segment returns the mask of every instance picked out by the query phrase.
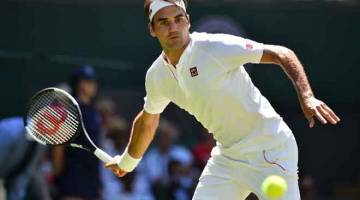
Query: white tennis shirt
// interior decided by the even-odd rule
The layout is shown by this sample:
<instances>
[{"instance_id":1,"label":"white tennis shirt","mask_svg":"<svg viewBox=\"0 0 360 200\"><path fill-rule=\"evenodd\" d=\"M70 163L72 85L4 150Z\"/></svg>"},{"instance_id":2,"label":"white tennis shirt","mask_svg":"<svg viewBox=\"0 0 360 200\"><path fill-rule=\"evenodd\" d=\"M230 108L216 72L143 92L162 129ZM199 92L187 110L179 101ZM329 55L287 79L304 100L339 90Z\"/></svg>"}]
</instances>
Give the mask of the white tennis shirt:
<instances>
[{"instance_id":1,"label":"white tennis shirt","mask_svg":"<svg viewBox=\"0 0 360 200\"><path fill-rule=\"evenodd\" d=\"M161 113L171 101L192 115L206 128L213 134L221 151L231 155L268 148L284 142L293 133L274 110L268 101L253 84L249 76L242 65L248 63L260 63L263 51L263 44L239 37L223 34L194 33L190 36L191 40L181 56L176 68L167 62L161 54L147 71L145 84L146 88L146 93L144 108L146 112L153 114Z\"/></svg>"}]
</instances>

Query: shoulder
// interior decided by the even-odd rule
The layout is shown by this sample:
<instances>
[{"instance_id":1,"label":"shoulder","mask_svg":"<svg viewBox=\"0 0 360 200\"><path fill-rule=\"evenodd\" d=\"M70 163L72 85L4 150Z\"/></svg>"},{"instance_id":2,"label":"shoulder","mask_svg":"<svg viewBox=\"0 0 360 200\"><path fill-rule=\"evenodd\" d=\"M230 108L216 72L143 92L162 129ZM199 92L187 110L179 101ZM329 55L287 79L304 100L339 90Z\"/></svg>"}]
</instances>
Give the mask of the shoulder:
<instances>
[{"instance_id":1,"label":"shoulder","mask_svg":"<svg viewBox=\"0 0 360 200\"><path fill-rule=\"evenodd\" d=\"M195 45L211 46L222 45L230 45L232 44L246 41L247 40L241 37L227 34L219 33L214 33L216 34L210 33L201 32L203 33L196 32L191 33L191 37Z\"/></svg>"},{"instance_id":2,"label":"shoulder","mask_svg":"<svg viewBox=\"0 0 360 200\"><path fill-rule=\"evenodd\" d=\"M160 55L152 64L148 69L146 73L146 81L148 81L159 78L159 76L163 75L164 64L162 59L162 55Z\"/></svg>"},{"instance_id":3,"label":"shoulder","mask_svg":"<svg viewBox=\"0 0 360 200\"><path fill-rule=\"evenodd\" d=\"M145 80L145 84L148 89L155 88L158 90L160 85L163 88L171 79L168 67L170 66L166 66L162 57L162 55L160 55L153 63L149 69L147 70Z\"/></svg>"},{"instance_id":4,"label":"shoulder","mask_svg":"<svg viewBox=\"0 0 360 200\"><path fill-rule=\"evenodd\" d=\"M197 50L201 50L208 53L213 55L230 53L228 51L232 52L232 49L241 49L245 48L247 42L244 38L237 36L226 34L218 33L214 34L210 33L199 33L195 32L191 34L192 42L193 40L193 45Z\"/></svg>"}]
</instances>

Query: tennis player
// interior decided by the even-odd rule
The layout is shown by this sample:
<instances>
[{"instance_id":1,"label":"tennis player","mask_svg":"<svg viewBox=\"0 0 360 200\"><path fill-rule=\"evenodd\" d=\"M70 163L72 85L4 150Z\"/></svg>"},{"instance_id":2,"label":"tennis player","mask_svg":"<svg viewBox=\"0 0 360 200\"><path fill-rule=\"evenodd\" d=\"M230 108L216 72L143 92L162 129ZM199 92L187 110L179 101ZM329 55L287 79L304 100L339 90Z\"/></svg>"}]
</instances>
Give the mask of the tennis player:
<instances>
[{"instance_id":1,"label":"tennis player","mask_svg":"<svg viewBox=\"0 0 360 200\"><path fill-rule=\"evenodd\" d=\"M244 199L252 192L256 194L259 199L267 199L260 190L262 181L268 176L276 174L285 178L288 184L288 191L282 199L291 200L300 200L298 185L298 151L296 142L292 132L283 120L274 110L268 101L253 84L243 65L247 63L271 63L280 65L292 82L298 95L301 107L309 124L309 128L313 127L317 118L322 124L330 123L335 125L340 121L339 117L323 102L315 97L310 86L302 65L293 51L283 46L269 45L230 35L189 32L190 20L184 0L154 0L145 2L145 11L150 20L148 26L151 36L156 37L159 41L163 51L148 70L145 79L146 93L144 107L134 120L130 140L127 148L121 156L116 156L113 161L105 165L120 177L133 170L140 161L153 138L158 124L160 114L171 101L191 114L209 130L217 141L217 145L213 148L211 156L199 180L193 199L198 200L237 200Z\"/></svg>"}]
</instances>

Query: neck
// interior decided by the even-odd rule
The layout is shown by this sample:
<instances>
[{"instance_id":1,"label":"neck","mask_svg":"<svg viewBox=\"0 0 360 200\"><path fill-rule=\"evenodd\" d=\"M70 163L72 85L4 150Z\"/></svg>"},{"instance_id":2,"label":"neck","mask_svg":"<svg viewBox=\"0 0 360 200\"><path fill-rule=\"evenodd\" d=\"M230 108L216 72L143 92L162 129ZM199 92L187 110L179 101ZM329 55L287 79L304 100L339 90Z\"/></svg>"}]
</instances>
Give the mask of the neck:
<instances>
[{"instance_id":1,"label":"neck","mask_svg":"<svg viewBox=\"0 0 360 200\"><path fill-rule=\"evenodd\" d=\"M179 61L181 56L188 45L189 45L190 39L189 39L182 48L174 50L164 48L163 50L164 50L165 55L164 55L167 61L171 63L174 67L175 66L177 65Z\"/></svg>"},{"instance_id":2,"label":"neck","mask_svg":"<svg viewBox=\"0 0 360 200\"><path fill-rule=\"evenodd\" d=\"M91 102L92 98L87 95L79 93L81 94L78 95L78 99L84 104L89 105Z\"/></svg>"}]
</instances>

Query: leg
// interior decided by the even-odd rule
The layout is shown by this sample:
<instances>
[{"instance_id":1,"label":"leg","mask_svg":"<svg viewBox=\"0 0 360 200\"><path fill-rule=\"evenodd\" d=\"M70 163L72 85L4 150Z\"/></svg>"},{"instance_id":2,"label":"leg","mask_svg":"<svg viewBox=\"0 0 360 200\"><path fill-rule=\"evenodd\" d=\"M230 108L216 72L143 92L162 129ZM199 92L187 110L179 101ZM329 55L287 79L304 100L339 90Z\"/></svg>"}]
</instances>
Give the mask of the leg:
<instances>
[{"instance_id":1,"label":"leg","mask_svg":"<svg viewBox=\"0 0 360 200\"><path fill-rule=\"evenodd\" d=\"M254 193L257 195L260 200L268 200L263 194L261 190L261 185L263 180L267 177L271 175L277 175L281 176L287 181L288 189L284 196L280 200L300 200L300 195L298 183L298 169L297 165L298 161L298 151L296 142L294 137L292 137L284 144L274 148L262 151L261 153L258 153L252 157L252 162L256 163L255 165L260 173L251 181L251 185Z\"/></svg>"},{"instance_id":2,"label":"leg","mask_svg":"<svg viewBox=\"0 0 360 200\"><path fill-rule=\"evenodd\" d=\"M207 164L201 176L193 197L193 200L245 200L248 195L250 194L250 190L248 188L237 183L233 180L232 171L230 168L223 164L217 163L213 157Z\"/></svg>"},{"instance_id":3,"label":"leg","mask_svg":"<svg viewBox=\"0 0 360 200\"><path fill-rule=\"evenodd\" d=\"M297 179L284 177L287 183L288 188L287 191L283 197L277 200L300 200L300 194L298 185L298 181ZM258 197L261 200L267 200L269 199L265 197L261 190L262 189L257 189L255 193ZM258 187L261 188L261 186Z\"/></svg>"}]
</instances>

